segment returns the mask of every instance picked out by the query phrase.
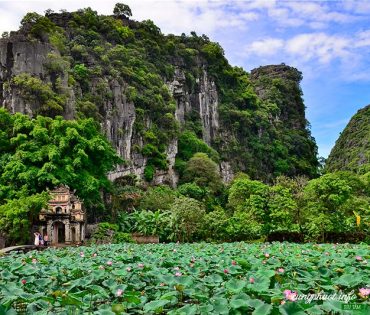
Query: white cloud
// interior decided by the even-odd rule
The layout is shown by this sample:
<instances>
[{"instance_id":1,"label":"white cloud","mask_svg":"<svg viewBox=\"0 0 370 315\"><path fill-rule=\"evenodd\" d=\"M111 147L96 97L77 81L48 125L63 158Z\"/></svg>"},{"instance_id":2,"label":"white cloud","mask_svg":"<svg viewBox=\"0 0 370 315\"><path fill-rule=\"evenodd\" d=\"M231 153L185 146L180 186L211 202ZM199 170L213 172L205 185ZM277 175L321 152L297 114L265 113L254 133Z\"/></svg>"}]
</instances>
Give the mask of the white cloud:
<instances>
[{"instance_id":1,"label":"white cloud","mask_svg":"<svg viewBox=\"0 0 370 315\"><path fill-rule=\"evenodd\" d=\"M354 14L367 15L369 12L370 14L370 2L366 0L347 0L342 2L343 8L344 9L351 12L356 13Z\"/></svg>"},{"instance_id":2,"label":"white cloud","mask_svg":"<svg viewBox=\"0 0 370 315\"><path fill-rule=\"evenodd\" d=\"M133 18L137 20L151 19L159 26L164 33L172 33L179 34L194 31L211 35L224 28L231 28L246 29L249 21L254 21L258 19L258 14L255 12L241 12L226 11L228 2L220 1L213 2L209 1L176 1L124 0L130 6L133 12ZM70 11L74 11L81 8L91 7L101 14L111 14L115 4L119 0L110 0L100 1L94 0L76 1L66 0L62 2L53 0L51 1L0 1L0 31L16 30L22 17L28 12L35 11L42 14L46 9L50 8L56 11L63 9Z\"/></svg>"},{"instance_id":3,"label":"white cloud","mask_svg":"<svg viewBox=\"0 0 370 315\"><path fill-rule=\"evenodd\" d=\"M262 40L253 42L250 46L247 47L246 52L256 54L260 56L267 56L276 54L278 51L282 49L284 45L284 41L280 39L268 38Z\"/></svg>"},{"instance_id":4,"label":"white cloud","mask_svg":"<svg viewBox=\"0 0 370 315\"><path fill-rule=\"evenodd\" d=\"M325 75L335 76L336 79L346 82L370 81L370 75L368 61L370 53L370 29L355 33L351 36L340 34L330 34L323 32L316 32L299 34L286 39L277 37L273 38L269 37L256 40L245 46L243 51L244 59L247 55L250 60L255 60L260 63L273 63L284 62L298 68L304 72L306 79L312 80L317 78L318 74Z\"/></svg>"},{"instance_id":5,"label":"white cloud","mask_svg":"<svg viewBox=\"0 0 370 315\"><path fill-rule=\"evenodd\" d=\"M277 38L267 38L255 41L245 47L245 52L254 54L263 57L267 55L271 55L278 54L283 55L300 60L300 63L312 61L316 61L320 64L327 64L335 60L338 60L344 63L349 62L353 63L356 59L355 52L355 47L370 46L370 31L366 31L358 34L356 37L352 38L336 35L330 35L322 32L318 33L306 33L297 35L285 40Z\"/></svg>"},{"instance_id":6,"label":"white cloud","mask_svg":"<svg viewBox=\"0 0 370 315\"><path fill-rule=\"evenodd\" d=\"M311 33L309 34L301 34L294 37L286 41L285 49L288 54L297 55L307 61L317 58L320 63L327 63L331 61L336 58L347 58L350 54L348 48L351 40L337 36L333 36L322 33Z\"/></svg>"},{"instance_id":7,"label":"white cloud","mask_svg":"<svg viewBox=\"0 0 370 315\"><path fill-rule=\"evenodd\" d=\"M332 5L327 1L281 1L279 2L274 2L274 5L271 5L265 8L269 17L274 20L279 25L285 27L293 27L306 26L315 29L324 28L333 23L339 23L341 24L354 22L359 18L351 12L341 9L341 11L337 10L336 6Z\"/></svg>"},{"instance_id":8,"label":"white cloud","mask_svg":"<svg viewBox=\"0 0 370 315\"><path fill-rule=\"evenodd\" d=\"M255 12L244 12L246 13L241 13L239 16L243 19L247 21L254 21L258 20L259 16L260 15Z\"/></svg>"},{"instance_id":9,"label":"white cloud","mask_svg":"<svg viewBox=\"0 0 370 315\"><path fill-rule=\"evenodd\" d=\"M365 47L370 46L370 30L365 30L367 31L362 31L357 34L357 39L354 44L355 47Z\"/></svg>"},{"instance_id":10,"label":"white cloud","mask_svg":"<svg viewBox=\"0 0 370 315\"><path fill-rule=\"evenodd\" d=\"M241 1L236 3L236 4L240 9L245 10L252 10L256 9L259 10L263 10L275 7L277 4L276 0L255 0L253 1Z\"/></svg>"},{"instance_id":11,"label":"white cloud","mask_svg":"<svg viewBox=\"0 0 370 315\"><path fill-rule=\"evenodd\" d=\"M326 28L328 25L326 24L328 23L315 21L313 22L308 23L308 26L312 29L317 30Z\"/></svg>"}]
</instances>

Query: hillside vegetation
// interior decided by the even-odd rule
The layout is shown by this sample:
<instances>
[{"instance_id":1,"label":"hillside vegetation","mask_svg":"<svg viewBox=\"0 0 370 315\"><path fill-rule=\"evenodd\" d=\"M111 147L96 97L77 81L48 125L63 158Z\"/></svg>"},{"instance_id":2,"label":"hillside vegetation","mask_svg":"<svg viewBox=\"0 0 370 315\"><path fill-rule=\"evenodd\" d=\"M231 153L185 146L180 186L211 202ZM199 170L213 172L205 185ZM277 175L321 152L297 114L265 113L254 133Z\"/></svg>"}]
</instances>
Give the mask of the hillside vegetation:
<instances>
[{"instance_id":1,"label":"hillside vegetation","mask_svg":"<svg viewBox=\"0 0 370 315\"><path fill-rule=\"evenodd\" d=\"M279 175L316 177L317 173L317 148L308 128L300 86L301 74L297 69L284 65L262 67L252 71L252 76L241 68L231 66L225 57L222 47L204 35L200 36L193 32L189 35L166 35L150 20L138 22L131 19L131 10L116 10L112 16L104 16L89 8L71 12L54 13L47 10L45 17L35 13L28 13L21 22L22 26L18 32L4 35L2 51L4 62L0 75L0 84L3 94L0 99L12 112L18 111L35 116L39 114L52 117L62 115L67 118L92 118L101 123L104 132L122 157L129 161L130 168L150 183L161 172L168 173L174 166L181 177L184 163L191 157L188 152L203 152L209 154L210 150L204 145L198 145L201 140L218 152L218 162L233 174L243 171L253 178L269 182ZM23 55L41 55L33 61L36 65L31 69L20 63ZM176 168L168 151L180 141L186 141L188 148L180 145L176 157Z\"/></svg>"},{"instance_id":2,"label":"hillside vegetation","mask_svg":"<svg viewBox=\"0 0 370 315\"><path fill-rule=\"evenodd\" d=\"M351 119L338 139L327 160L326 167L327 171L332 172L330 171L346 170L355 172L360 174L364 174L370 171L370 104L357 112Z\"/></svg>"}]
</instances>

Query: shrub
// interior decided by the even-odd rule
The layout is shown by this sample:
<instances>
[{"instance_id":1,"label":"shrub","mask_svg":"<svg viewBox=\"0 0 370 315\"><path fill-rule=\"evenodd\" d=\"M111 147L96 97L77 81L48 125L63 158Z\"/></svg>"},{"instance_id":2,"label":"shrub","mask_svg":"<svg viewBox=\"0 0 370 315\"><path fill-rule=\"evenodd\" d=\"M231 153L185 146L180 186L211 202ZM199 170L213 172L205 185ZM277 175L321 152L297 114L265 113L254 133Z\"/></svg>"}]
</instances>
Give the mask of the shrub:
<instances>
[{"instance_id":1,"label":"shrub","mask_svg":"<svg viewBox=\"0 0 370 315\"><path fill-rule=\"evenodd\" d=\"M119 226L116 224L114 224L106 222L98 223L98 227L96 231L92 234L91 241L94 243L99 244L114 243L118 243L133 242L131 235L128 233L124 233L119 231Z\"/></svg>"},{"instance_id":2,"label":"shrub","mask_svg":"<svg viewBox=\"0 0 370 315\"><path fill-rule=\"evenodd\" d=\"M229 217L223 208L218 205L214 210L206 214L204 221L205 223L202 229L202 234L205 240L216 241L225 241L230 240L230 236L227 229L229 222Z\"/></svg>"},{"instance_id":3,"label":"shrub","mask_svg":"<svg viewBox=\"0 0 370 315\"><path fill-rule=\"evenodd\" d=\"M141 210L143 211L137 211L131 214L131 219L133 223L132 232L139 233L146 236L153 236L158 235L161 240L165 240L169 233L169 218L168 213L159 210L153 211Z\"/></svg>"},{"instance_id":4,"label":"shrub","mask_svg":"<svg viewBox=\"0 0 370 315\"><path fill-rule=\"evenodd\" d=\"M209 146L202 140L197 137L194 132L186 131L179 136L178 143L178 151L179 149L178 157L186 161L190 160L194 154L199 152L206 153L211 159L217 163L219 160L219 156L218 152Z\"/></svg>"},{"instance_id":5,"label":"shrub","mask_svg":"<svg viewBox=\"0 0 370 315\"><path fill-rule=\"evenodd\" d=\"M222 188L222 183L218 167L218 165L213 161L204 153L197 153L187 162L183 177L183 182L193 182L203 189L207 188L214 193L220 192Z\"/></svg>"},{"instance_id":6,"label":"shrub","mask_svg":"<svg viewBox=\"0 0 370 315\"><path fill-rule=\"evenodd\" d=\"M76 64L73 69L74 75L74 77L78 80L83 80L87 79L89 75L89 71L87 67L83 64Z\"/></svg>"},{"instance_id":7,"label":"shrub","mask_svg":"<svg viewBox=\"0 0 370 315\"><path fill-rule=\"evenodd\" d=\"M185 242L194 241L200 238L201 230L202 225L203 227L206 212L202 204L198 201L194 199L186 197L181 196L177 198L171 206L170 211L171 217L170 221L170 225L172 233L171 238L174 241L178 241Z\"/></svg>"},{"instance_id":8,"label":"shrub","mask_svg":"<svg viewBox=\"0 0 370 315\"><path fill-rule=\"evenodd\" d=\"M145 180L149 182L153 180L155 172L155 167L152 165L147 165L144 170L144 176Z\"/></svg>"},{"instance_id":9,"label":"shrub","mask_svg":"<svg viewBox=\"0 0 370 315\"><path fill-rule=\"evenodd\" d=\"M171 205L174 201L176 197L176 192L168 186L159 186L155 187L151 187L144 193L139 205L139 208L145 210L150 210L154 211L159 210L166 210L170 209Z\"/></svg>"},{"instance_id":10,"label":"shrub","mask_svg":"<svg viewBox=\"0 0 370 315\"><path fill-rule=\"evenodd\" d=\"M53 91L50 84L46 84L37 77L34 77L27 73L22 73L12 78L11 84L13 88L17 88L20 92L23 99L29 102L37 108L35 111L38 114L42 114L47 115L53 117L62 114L64 109L66 99L64 95L59 95Z\"/></svg>"},{"instance_id":11,"label":"shrub","mask_svg":"<svg viewBox=\"0 0 370 315\"><path fill-rule=\"evenodd\" d=\"M178 192L183 195L200 201L204 198L206 194L206 190L203 189L196 184L194 183L187 183L180 185L178 188Z\"/></svg>"}]
</instances>

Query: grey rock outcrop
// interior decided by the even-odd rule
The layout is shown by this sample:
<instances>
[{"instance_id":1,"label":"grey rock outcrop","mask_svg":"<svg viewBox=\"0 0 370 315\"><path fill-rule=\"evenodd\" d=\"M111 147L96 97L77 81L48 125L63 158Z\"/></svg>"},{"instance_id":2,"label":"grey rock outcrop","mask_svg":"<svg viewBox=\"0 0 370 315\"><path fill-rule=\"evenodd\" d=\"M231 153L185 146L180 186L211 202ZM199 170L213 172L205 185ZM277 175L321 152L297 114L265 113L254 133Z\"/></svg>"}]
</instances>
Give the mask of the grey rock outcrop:
<instances>
[{"instance_id":1,"label":"grey rock outcrop","mask_svg":"<svg viewBox=\"0 0 370 315\"><path fill-rule=\"evenodd\" d=\"M19 112L32 116L39 108L40 104L36 101L32 102L22 97L20 91L11 84L11 78L25 73L38 78L47 84L51 84L53 80L50 74L46 69L46 64L49 54L59 55L59 52L53 48L50 44L43 42L29 40L22 35L15 35L8 39L0 39L0 97L1 105L6 108L12 113ZM75 115L75 98L74 91L68 85L68 73L63 73L60 78L60 85L66 95L66 103L64 109L64 117L71 120Z\"/></svg>"},{"instance_id":2,"label":"grey rock outcrop","mask_svg":"<svg viewBox=\"0 0 370 315\"><path fill-rule=\"evenodd\" d=\"M12 113L19 112L33 116L38 109L37 105L25 99L17 88L10 86L11 79L15 76L25 73L38 78L47 84L51 83L52 79L45 66L49 54L59 55L58 51L47 43L29 40L21 34L0 40L0 99L2 106L8 108ZM104 102L103 116L101 125L107 137L125 162L114 171L108 175L111 180L130 174L134 174L142 178L148 159L139 152L144 143L141 135L136 133L135 129L136 111L133 102L127 99L126 92L127 85L123 82L106 79L106 85L112 98ZM193 91L189 91L186 82L184 69L179 66L175 66L175 74L172 82L166 83L176 102L176 108L175 117L181 126L185 125L186 114L192 111L198 113L203 131L203 140L210 145L217 135L219 125L218 114L218 95L215 83L208 75L205 69L202 69L200 77L195 79L197 88ZM153 183L158 184L165 183L175 186L179 180L174 168L177 151L177 139L172 139L168 145L166 151L168 166L168 170L164 171L160 170L156 171ZM82 95L81 89L73 89L68 86L68 70L61 76L61 84L67 95L63 116L68 119L74 118L76 111L76 98ZM150 126L150 120L146 119L147 128ZM95 82L91 82L93 91Z\"/></svg>"}]
</instances>

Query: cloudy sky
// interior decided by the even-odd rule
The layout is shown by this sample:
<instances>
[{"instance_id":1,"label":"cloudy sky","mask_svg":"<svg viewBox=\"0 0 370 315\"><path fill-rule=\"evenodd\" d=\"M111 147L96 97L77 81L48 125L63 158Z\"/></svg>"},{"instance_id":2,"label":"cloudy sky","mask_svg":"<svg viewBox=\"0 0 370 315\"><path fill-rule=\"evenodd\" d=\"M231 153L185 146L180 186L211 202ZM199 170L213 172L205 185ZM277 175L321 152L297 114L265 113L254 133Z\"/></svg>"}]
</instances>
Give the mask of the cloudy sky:
<instances>
[{"instance_id":1,"label":"cloudy sky","mask_svg":"<svg viewBox=\"0 0 370 315\"><path fill-rule=\"evenodd\" d=\"M312 133L318 143L320 155L327 157L338 136L354 113L359 109L370 103L370 1L365 0L359 1L346 0L340 1L298 1L283 0L227 1L185 0L181 1L159 0L127 0L81 1L77 0L49 1L19 0L5 1L0 0L0 32L17 29L22 16L31 11L42 13L49 8L55 11L62 9L75 10L89 6L103 14L110 14L116 2L124 2L130 6L135 20L151 19L160 27L163 33L187 34L194 30L198 34L205 34L222 45L231 64L241 66L248 71L261 65L285 63L296 67L303 72L304 79L302 85L307 112L307 117L311 124Z\"/></svg>"}]
</instances>

